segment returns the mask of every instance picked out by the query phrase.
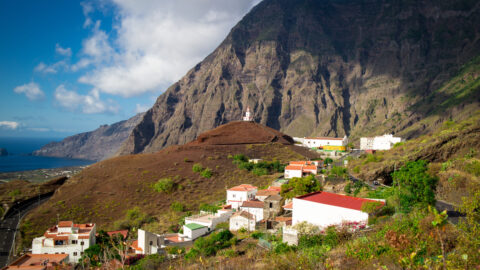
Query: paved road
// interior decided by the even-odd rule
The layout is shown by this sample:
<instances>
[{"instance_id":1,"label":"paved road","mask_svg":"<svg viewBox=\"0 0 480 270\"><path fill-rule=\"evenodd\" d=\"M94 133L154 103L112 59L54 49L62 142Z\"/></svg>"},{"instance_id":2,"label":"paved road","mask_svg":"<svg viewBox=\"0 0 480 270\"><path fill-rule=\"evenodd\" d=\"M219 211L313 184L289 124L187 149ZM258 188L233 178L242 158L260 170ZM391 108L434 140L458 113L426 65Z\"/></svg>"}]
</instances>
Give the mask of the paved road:
<instances>
[{"instance_id":1,"label":"paved road","mask_svg":"<svg viewBox=\"0 0 480 270\"><path fill-rule=\"evenodd\" d=\"M50 198L51 196L52 195L45 196L39 200L34 200L27 203L15 205L13 208L14 210L2 220L0 220L0 268L7 265L12 246L20 219L29 211L33 209Z\"/></svg>"}]
</instances>

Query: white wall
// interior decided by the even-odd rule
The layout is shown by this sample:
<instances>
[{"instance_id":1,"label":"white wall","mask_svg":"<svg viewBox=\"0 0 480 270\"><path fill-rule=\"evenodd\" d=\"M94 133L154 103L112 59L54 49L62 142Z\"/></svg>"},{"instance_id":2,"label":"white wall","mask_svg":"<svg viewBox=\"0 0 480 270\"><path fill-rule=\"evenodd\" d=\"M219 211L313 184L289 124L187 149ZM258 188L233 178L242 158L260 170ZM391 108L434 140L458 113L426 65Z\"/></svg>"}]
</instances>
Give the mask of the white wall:
<instances>
[{"instance_id":1,"label":"white wall","mask_svg":"<svg viewBox=\"0 0 480 270\"><path fill-rule=\"evenodd\" d=\"M255 190L247 191L235 191L227 190L227 204L228 204L232 205L232 209L238 209L244 200L245 201L246 201L254 198L257 191L256 188Z\"/></svg>"},{"instance_id":2,"label":"white wall","mask_svg":"<svg viewBox=\"0 0 480 270\"><path fill-rule=\"evenodd\" d=\"M72 244L67 245L47 246L42 246L42 239L48 240L52 240L44 237L40 237L34 239L32 243L32 254L68 254L68 263L78 263L78 261L81 257L82 252L87 249L90 245L89 239L79 239L77 244L72 245ZM85 242L83 246L81 245L81 241ZM77 254L76 256L74 255L75 251Z\"/></svg>"},{"instance_id":3,"label":"white wall","mask_svg":"<svg viewBox=\"0 0 480 270\"><path fill-rule=\"evenodd\" d=\"M242 228L244 228L250 231L254 231L255 229L255 221L253 220L248 220L247 218L240 216L233 216L230 220L229 225L229 229L232 231L236 231Z\"/></svg>"},{"instance_id":4,"label":"white wall","mask_svg":"<svg viewBox=\"0 0 480 270\"><path fill-rule=\"evenodd\" d=\"M239 209L247 212L255 216L255 219L257 222L262 220L263 218L263 208L244 207L243 207L239 207L241 208Z\"/></svg>"},{"instance_id":5,"label":"white wall","mask_svg":"<svg viewBox=\"0 0 480 270\"><path fill-rule=\"evenodd\" d=\"M386 134L382 136L370 137L364 137L360 138L360 149L363 150L388 150L392 148L395 143L397 143L401 142L401 138L399 137L395 137L394 138L392 134Z\"/></svg>"},{"instance_id":6,"label":"white wall","mask_svg":"<svg viewBox=\"0 0 480 270\"><path fill-rule=\"evenodd\" d=\"M348 143L348 138L344 137L343 140L323 139L305 138L303 144L303 145L311 148L314 147L327 146L325 145L332 146L346 146Z\"/></svg>"},{"instance_id":7,"label":"white wall","mask_svg":"<svg viewBox=\"0 0 480 270\"><path fill-rule=\"evenodd\" d=\"M368 222L368 214L361 211L339 207L327 205L294 198L293 201L292 224L293 225L303 221L322 227L327 227L331 225L339 225L345 222Z\"/></svg>"},{"instance_id":8,"label":"white wall","mask_svg":"<svg viewBox=\"0 0 480 270\"><path fill-rule=\"evenodd\" d=\"M201 236L202 236L208 233L208 227L204 227L199 229L193 230L184 225L183 228L183 235L190 239L194 240Z\"/></svg>"},{"instance_id":9,"label":"white wall","mask_svg":"<svg viewBox=\"0 0 480 270\"><path fill-rule=\"evenodd\" d=\"M289 170L285 169L284 178L286 179L290 179L296 177L302 177L302 170Z\"/></svg>"}]
</instances>

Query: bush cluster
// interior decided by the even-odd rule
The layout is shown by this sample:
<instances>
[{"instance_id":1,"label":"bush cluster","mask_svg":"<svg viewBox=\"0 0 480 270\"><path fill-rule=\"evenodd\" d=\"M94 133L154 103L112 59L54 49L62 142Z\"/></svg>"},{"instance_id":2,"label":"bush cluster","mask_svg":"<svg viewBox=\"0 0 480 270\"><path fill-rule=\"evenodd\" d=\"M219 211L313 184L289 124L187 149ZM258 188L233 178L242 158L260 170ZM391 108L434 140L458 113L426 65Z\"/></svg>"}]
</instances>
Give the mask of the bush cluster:
<instances>
[{"instance_id":1,"label":"bush cluster","mask_svg":"<svg viewBox=\"0 0 480 270\"><path fill-rule=\"evenodd\" d=\"M256 175L259 176L265 175L277 172L284 172L284 170L285 166L283 165L278 161L269 162L265 161L261 161L257 163L253 163L249 162L249 158L242 154L238 154L233 156L233 163L240 169L250 171Z\"/></svg>"},{"instance_id":2,"label":"bush cluster","mask_svg":"<svg viewBox=\"0 0 480 270\"><path fill-rule=\"evenodd\" d=\"M170 193L174 191L175 187L175 184L171 178L161 178L163 179L159 179L153 186L154 190L158 192Z\"/></svg>"},{"instance_id":3,"label":"bush cluster","mask_svg":"<svg viewBox=\"0 0 480 270\"><path fill-rule=\"evenodd\" d=\"M236 239L232 233L228 230L224 230L219 232L215 232L206 237L202 237L197 239L194 243L193 247L185 254L185 259L190 260L194 259L200 256L205 257L212 256L216 255L219 250L230 247L231 245L236 243Z\"/></svg>"}]
</instances>

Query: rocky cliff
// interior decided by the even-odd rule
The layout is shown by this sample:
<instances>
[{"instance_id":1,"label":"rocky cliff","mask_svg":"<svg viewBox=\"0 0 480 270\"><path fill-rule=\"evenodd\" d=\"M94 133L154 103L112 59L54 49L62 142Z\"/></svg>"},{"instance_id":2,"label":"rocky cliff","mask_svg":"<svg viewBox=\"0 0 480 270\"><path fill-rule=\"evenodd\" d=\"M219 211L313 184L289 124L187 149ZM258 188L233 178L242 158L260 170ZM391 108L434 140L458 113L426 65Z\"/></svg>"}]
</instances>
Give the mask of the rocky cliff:
<instances>
[{"instance_id":1,"label":"rocky cliff","mask_svg":"<svg viewBox=\"0 0 480 270\"><path fill-rule=\"evenodd\" d=\"M247 105L253 110L255 121L294 136L322 135L341 136L346 134L354 138L386 132L391 132L410 138L426 132L446 118L456 118L479 107L479 87L475 85L462 92L450 89L439 90L445 82L460 71L462 66L480 54L480 1L425 0L421 1L347 0L264 0L240 21L217 49L159 97L154 105L143 117L120 150L119 154L152 152L173 144L180 144L191 140L200 133L230 121L240 119ZM477 82L478 73L473 73L466 83Z\"/></svg>"},{"instance_id":2,"label":"rocky cliff","mask_svg":"<svg viewBox=\"0 0 480 270\"><path fill-rule=\"evenodd\" d=\"M68 137L59 142L52 142L33 152L33 155L44 156L73 158L93 160L101 160L110 157L116 153L133 129L139 122L142 118L143 114L142 112L127 120L122 121L109 125L103 125L94 131L82 133Z\"/></svg>"}]
</instances>

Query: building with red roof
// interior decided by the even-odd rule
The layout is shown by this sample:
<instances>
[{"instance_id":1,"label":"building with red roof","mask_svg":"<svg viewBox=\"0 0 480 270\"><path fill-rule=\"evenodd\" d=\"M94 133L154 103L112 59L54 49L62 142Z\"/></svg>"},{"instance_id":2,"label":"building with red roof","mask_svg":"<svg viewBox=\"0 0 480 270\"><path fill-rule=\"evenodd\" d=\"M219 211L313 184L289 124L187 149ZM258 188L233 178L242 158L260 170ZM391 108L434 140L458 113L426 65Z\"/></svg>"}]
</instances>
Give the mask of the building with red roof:
<instances>
[{"instance_id":1,"label":"building with red roof","mask_svg":"<svg viewBox=\"0 0 480 270\"><path fill-rule=\"evenodd\" d=\"M68 265L68 254L24 254L9 265L3 269L19 269L30 270L69 269L74 269L73 265Z\"/></svg>"},{"instance_id":2,"label":"building with red roof","mask_svg":"<svg viewBox=\"0 0 480 270\"><path fill-rule=\"evenodd\" d=\"M247 184L242 184L231 188L227 190L227 195L226 204L232 206L232 209L238 209L244 201L248 201L254 199L258 189L256 186L254 186Z\"/></svg>"},{"instance_id":3,"label":"building with red roof","mask_svg":"<svg viewBox=\"0 0 480 270\"><path fill-rule=\"evenodd\" d=\"M68 263L77 263L83 254L84 250L96 243L96 225L92 223L82 224L75 224L71 221L61 221L56 225L51 227L46 231L42 237L35 238L32 242L32 254L64 254L68 255Z\"/></svg>"},{"instance_id":4,"label":"building with red roof","mask_svg":"<svg viewBox=\"0 0 480 270\"><path fill-rule=\"evenodd\" d=\"M305 221L323 228L333 225L350 224L355 224L359 226L366 226L368 219L368 214L362 211L362 205L369 202L378 202L380 207L384 205L383 201L354 197L338 194L320 191L293 198L292 203L292 221L293 225Z\"/></svg>"},{"instance_id":5,"label":"building with red roof","mask_svg":"<svg viewBox=\"0 0 480 270\"><path fill-rule=\"evenodd\" d=\"M291 161L288 166L285 167L284 178L287 179L295 178L295 177L299 178L304 176L308 174L311 174L316 175L318 172L319 162L317 161Z\"/></svg>"}]
</instances>

